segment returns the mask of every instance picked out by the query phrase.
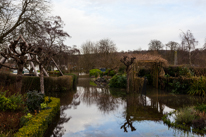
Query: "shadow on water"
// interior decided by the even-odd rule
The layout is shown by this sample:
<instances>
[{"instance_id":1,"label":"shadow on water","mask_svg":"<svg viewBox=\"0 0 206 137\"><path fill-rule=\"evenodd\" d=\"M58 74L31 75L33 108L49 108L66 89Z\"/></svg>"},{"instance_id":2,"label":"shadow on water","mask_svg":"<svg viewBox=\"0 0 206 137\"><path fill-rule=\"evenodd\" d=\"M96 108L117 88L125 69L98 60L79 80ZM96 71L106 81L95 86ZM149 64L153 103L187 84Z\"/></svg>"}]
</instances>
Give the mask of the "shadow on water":
<instances>
[{"instance_id":1,"label":"shadow on water","mask_svg":"<svg viewBox=\"0 0 206 137\"><path fill-rule=\"evenodd\" d=\"M168 126L163 124L161 119L164 113L169 112L184 106L189 106L196 105L198 101L200 103L205 102L204 98L184 95L180 95L168 94L167 92L149 87L139 94L137 93L133 93L126 95L124 89L114 89L100 88L93 86L89 85L89 78L80 78L77 87L77 91L72 92L58 93L60 94L54 93L50 95L61 98L61 106L60 115L57 117L55 122L51 126L46 136L50 136L54 137L59 136L104 136L183 136L199 136L195 134L176 129L168 128Z\"/></svg>"}]
</instances>

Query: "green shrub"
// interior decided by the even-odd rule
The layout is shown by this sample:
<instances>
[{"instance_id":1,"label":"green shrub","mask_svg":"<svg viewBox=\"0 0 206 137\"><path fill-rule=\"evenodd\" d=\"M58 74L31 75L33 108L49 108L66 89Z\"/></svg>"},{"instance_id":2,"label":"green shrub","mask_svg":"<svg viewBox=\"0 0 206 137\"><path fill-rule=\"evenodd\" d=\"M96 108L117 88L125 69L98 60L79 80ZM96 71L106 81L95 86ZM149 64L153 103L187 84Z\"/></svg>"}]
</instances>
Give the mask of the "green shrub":
<instances>
[{"instance_id":1,"label":"green shrub","mask_svg":"<svg viewBox=\"0 0 206 137\"><path fill-rule=\"evenodd\" d=\"M182 108L177 111L175 115L176 115L175 120L176 123L181 124L185 124L183 123L187 124L191 124L193 120L194 120L196 116L195 115L195 110L192 106L192 108L185 107L187 108Z\"/></svg>"},{"instance_id":2,"label":"green shrub","mask_svg":"<svg viewBox=\"0 0 206 137\"><path fill-rule=\"evenodd\" d=\"M119 73L123 74L126 70L126 67L124 66L120 67L119 68L118 73Z\"/></svg>"},{"instance_id":3,"label":"green shrub","mask_svg":"<svg viewBox=\"0 0 206 137\"><path fill-rule=\"evenodd\" d=\"M22 116L20 119L20 126L22 127L33 117L32 114L28 113L26 116Z\"/></svg>"},{"instance_id":4,"label":"green shrub","mask_svg":"<svg viewBox=\"0 0 206 137\"><path fill-rule=\"evenodd\" d=\"M18 93L14 94L8 98L11 100L12 104L17 105L16 110L20 110L24 108L23 107L25 103L23 98L24 98L21 94Z\"/></svg>"},{"instance_id":5,"label":"green shrub","mask_svg":"<svg viewBox=\"0 0 206 137\"><path fill-rule=\"evenodd\" d=\"M43 137L45 132L48 128L48 125L52 123L52 120L57 116L55 115L59 114L60 108L60 99L51 97L52 102L48 104L48 108L49 107L52 109L47 109L43 110L34 117L33 117L20 129L19 130L15 135L14 133L14 137Z\"/></svg>"},{"instance_id":6,"label":"green shrub","mask_svg":"<svg viewBox=\"0 0 206 137\"><path fill-rule=\"evenodd\" d=\"M44 94L40 93L39 93L36 91L29 91L27 94L26 106L27 105L29 111L31 112L35 112L36 109L36 113L37 111L38 113L41 108L41 103L45 102L44 101Z\"/></svg>"},{"instance_id":7,"label":"green shrub","mask_svg":"<svg viewBox=\"0 0 206 137\"><path fill-rule=\"evenodd\" d=\"M194 72L193 74L191 70L190 72L190 69L186 67L183 67L179 68L179 75L181 76L190 77L194 75Z\"/></svg>"},{"instance_id":8,"label":"green shrub","mask_svg":"<svg viewBox=\"0 0 206 137\"><path fill-rule=\"evenodd\" d=\"M109 73L109 69L108 69L104 72L104 75L108 75L113 77L117 73L113 70L110 71L110 73ZM108 73L109 73L109 74Z\"/></svg>"},{"instance_id":9,"label":"green shrub","mask_svg":"<svg viewBox=\"0 0 206 137\"><path fill-rule=\"evenodd\" d=\"M19 94L15 94L11 96L5 97L7 91L3 92L0 92L0 109L1 111L10 110L14 111L17 110L23 109L24 102L23 100L23 96Z\"/></svg>"},{"instance_id":10,"label":"green shrub","mask_svg":"<svg viewBox=\"0 0 206 137\"><path fill-rule=\"evenodd\" d=\"M195 109L201 112L206 112L206 105L204 104L197 104L197 106L195 106Z\"/></svg>"},{"instance_id":11,"label":"green shrub","mask_svg":"<svg viewBox=\"0 0 206 137\"><path fill-rule=\"evenodd\" d=\"M109 86L115 88L126 88L127 84L127 81L126 76L120 75L115 75L114 78L113 76L109 82Z\"/></svg>"},{"instance_id":12,"label":"green shrub","mask_svg":"<svg viewBox=\"0 0 206 137\"><path fill-rule=\"evenodd\" d=\"M89 75L92 76L98 77L99 76L102 74L102 71L98 69L93 69L89 71Z\"/></svg>"},{"instance_id":13,"label":"green shrub","mask_svg":"<svg viewBox=\"0 0 206 137\"><path fill-rule=\"evenodd\" d=\"M198 95L205 96L206 94L206 77L201 77L199 78L193 78L190 88L190 91L189 89L188 94L193 95Z\"/></svg>"},{"instance_id":14,"label":"green shrub","mask_svg":"<svg viewBox=\"0 0 206 137\"><path fill-rule=\"evenodd\" d=\"M40 106L41 106L41 110L42 110L46 108L47 108L47 104L45 103L41 103Z\"/></svg>"}]
</instances>

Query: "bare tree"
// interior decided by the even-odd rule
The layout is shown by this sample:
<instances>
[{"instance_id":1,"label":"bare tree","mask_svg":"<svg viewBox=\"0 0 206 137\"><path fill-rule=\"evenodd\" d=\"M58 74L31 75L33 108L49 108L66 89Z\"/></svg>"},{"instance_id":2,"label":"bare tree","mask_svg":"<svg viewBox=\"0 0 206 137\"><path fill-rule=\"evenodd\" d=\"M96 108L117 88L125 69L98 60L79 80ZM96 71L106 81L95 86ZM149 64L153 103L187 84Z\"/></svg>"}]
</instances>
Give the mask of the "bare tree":
<instances>
[{"instance_id":1,"label":"bare tree","mask_svg":"<svg viewBox=\"0 0 206 137\"><path fill-rule=\"evenodd\" d=\"M98 61L97 54L98 53L94 43L90 41L86 41L86 42L82 44L81 49L82 50L80 50L82 54L79 58L80 58L79 61L79 65L81 69L84 69L81 71L88 72L89 72L89 70L94 68L96 65L97 59Z\"/></svg>"},{"instance_id":2,"label":"bare tree","mask_svg":"<svg viewBox=\"0 0 206 137\"><path fill-rule=\"evenodd\" d=\"M166 44L167 48L168 46L170 50L173 51L177 50L179 46L179 43L172 41L171 41Z\"/></svg>"},{"instance_id":3,"label":"bare tree","mask_svg":"<svg viewBox=\"0 0 206 137\"><path fill-rule=\"evenodd\" d=\"M206 49L206 39L205 37L205 42L203 46L203 49Z\"/></svg>"},{"instance_id":4,"label":"bare tree","mask_svg":"<svg viewBox=\"0 0 206 137\"><path fill-rule=\"evenodd\" d=\"M82 48L81 52L84 54L80 57L80 64L81 68L85 68L83 69L88 72L91 69L98 67L103 67L112 70L116 68L117 68L117 64L119 63L120 58L118 58L116 45L115 44L112 40L108 39L101 39L103 40L99 40L95 45L94 42L88 41L82 45L81 50Z\"/></svg>"},{"instance_id":5,"label":"bare tree","mask_svg":"<svg viewBox=\"0 0 206 137\"><path fill-rule=\"evenodd\" d=\"M129 55L127 55L123 56L120 60L120 62L121 62L126 66L127 78L127 93L129 93L129 74L131 69L132 69L131 65L133 64L135 59L137 58L135 57L129 57Z\"/></svg>"},{"instance_id":6,"label":"bare tree","mask_svg":"<svg viewBox=\"0 0 206 137\"><path fill-rule=\"evenodd\" d=\"M20 34L25 35L25 33L29 35L31 35L38 34L39 30L40 30L44 20L45 20L45 14L46 16L48 11L49 6L49 2L45 0L20 0L16 1L12 0L3 0L0 4L0 19L1 17L0 24L0 42L1 44L7 41L9 41Z\"/></svg>"},{"instance_id":7,"label":"bare tree","mask_svg":"<svg viewBox=\"0 0 206 137\"><path fill-rule=\"evenodd\" d=\"M195 49L195 46L198 44L198 40L197 42L190 30L189 29L185 34L183 31L180 35L180 36L182 40L181 44L183 45L181 46L189 52L189 64L192 65L191 60L191 50Z\"/></svg>"},{"instance_id":8,"label":"bare tree","mask_svg":"<svg viewBox=\"0 0 206 137\"><path fill-rule=\"evenodd\" d=\"M42 94L45 94L44 85L44 76L43 67L44 69L46 65L49 64L52 58L55 54L55 53L48 48L44 47L45 48L40 47L39 46L35 52L37 56L35 59L35 61L39 64L40 76L40 89Z\"/></svg>"},{"instance_id":9,"label":"bare tree","mask_svg":"<svg viewBox=\"0 0 206 137\"><path fill-rule=\"evenodd\" d=\"M100 53L107 54L116 52L117 50L116 45L112 40L108 39L104 39L100 40L98 43L97 41L98 53Z\"/></svg>"},{"instance_id":10,"label":"bare tree","mask_svg":"<svg viewBox=\"0 0 206 137\"><path fill-rule=\"evenodd\" d=\"M8 68L13 69L17 69L18 71L16 80L16 84L17 92L21 92L22 82L22 74L24 65L29 61L31 61L35 59L33 58L28 58L28 55L26 54L35 54L34 49L31 45L32 44L28 44L28 47L25 42L19 42L19 38L10 44L9 48L5 49L4 52L2 52L0 53L3 57L7 59L12 58L16 63L17 67L9 66L5 65L1 63L0 65L1 65Z\"/></svg>"},{"instance_id":11,"label":"bare tree","mask_svg":"<svg viewBox=\"0 0 206 137\"><path fill-rule=\"evenodd\" d=\"M99 61L95 63L100 67L104 67L108 69L109 69L108 74L109 76L110 71L114 70L115 69L119 66L120 62L119 64L119 59L120 59L117 53L117 49L116 45L112 40L108 39L103 39L98 42L97 42L96 46L98 50L98 55Z\"/></svg>"},{"instance_id":12,"label":"bare tree","mask_svg":"<svg viewBox=\"0 0 206 137\"><path fill-rule=\"evenodd\" d=\"M161 41L157 40L151 40L149 44L148 44L149 46L149 50L154 50L158 51L163 49L164 46Z\"/></svg>"}]
</instances>

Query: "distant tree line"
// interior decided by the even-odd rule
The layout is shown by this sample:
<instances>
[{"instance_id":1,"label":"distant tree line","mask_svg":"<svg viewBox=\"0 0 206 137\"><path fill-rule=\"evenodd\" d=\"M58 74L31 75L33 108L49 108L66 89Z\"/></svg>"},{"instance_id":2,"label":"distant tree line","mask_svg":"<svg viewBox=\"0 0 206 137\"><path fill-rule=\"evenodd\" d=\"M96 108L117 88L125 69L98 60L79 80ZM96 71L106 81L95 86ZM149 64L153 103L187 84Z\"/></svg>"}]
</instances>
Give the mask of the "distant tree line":
<instances>
[{"instance_id":1,"label":"distant tree line","mask_svg":"<svg viewBox=\"0 0 206 137\"><path fill-rule=\"evenodd\" d=\"M181 43L178 43L174 41L171 41L164 45L161 41L157 40L151 40L149 44L149 50L158 52L160 54L170 62L170 64L173 64L174 60L175 51L179 51L177 53L178 60L178 64L189 64L190 66L194 65L199 66L204 66L205 63L201 64L198 63L205 59L203 59L205 55L206 42L205 44L204 44L202 49L196 49L197 44L198 46L198 42L195 38L193 34L189 29L187 32L183 32L183 30L180 35L181 41ZM165 47L170 49L170 52L166 51L163 54L163 48Z\"/></svg>"}]
</instances>

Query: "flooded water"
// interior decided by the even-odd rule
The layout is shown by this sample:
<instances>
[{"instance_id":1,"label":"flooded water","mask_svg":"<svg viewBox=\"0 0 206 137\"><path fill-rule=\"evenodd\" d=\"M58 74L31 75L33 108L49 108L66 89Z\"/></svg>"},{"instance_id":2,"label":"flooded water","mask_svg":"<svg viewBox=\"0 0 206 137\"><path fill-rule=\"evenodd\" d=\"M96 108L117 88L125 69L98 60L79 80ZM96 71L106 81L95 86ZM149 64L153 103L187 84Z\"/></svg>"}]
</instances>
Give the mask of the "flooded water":
<instances>
[{"instance_id":1,"label":"flooded water","mask_svg":"<svg viewBox=\"0 0 206 137\"><path fill-rule=\"evenodd\" d=\"M113 137L122 137L127 136L132 137L171 136L202 136L200 135L173 128L170 128L166 125L165 125L161 119L164 113L169 112L184 106L189 106L196 105L198 101L199 103L204 102L204 99L200 97L189 96L183 95L174 95L152 88L147 87L146 93L142 94L131 94L121 98L121 93L125 92L121 89L112 89L100 88L89 85L90 78L79 78L79 80L76 91L72 92L58 94L56 93L52 95L61 98L61 109L60 116L56 119L56 123L50 128L50 132L46 135L53 137L59 136L68 137Z\"/></svg>"}]
</instances>

